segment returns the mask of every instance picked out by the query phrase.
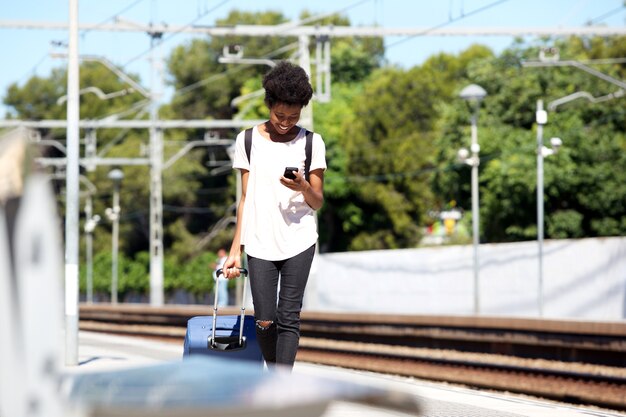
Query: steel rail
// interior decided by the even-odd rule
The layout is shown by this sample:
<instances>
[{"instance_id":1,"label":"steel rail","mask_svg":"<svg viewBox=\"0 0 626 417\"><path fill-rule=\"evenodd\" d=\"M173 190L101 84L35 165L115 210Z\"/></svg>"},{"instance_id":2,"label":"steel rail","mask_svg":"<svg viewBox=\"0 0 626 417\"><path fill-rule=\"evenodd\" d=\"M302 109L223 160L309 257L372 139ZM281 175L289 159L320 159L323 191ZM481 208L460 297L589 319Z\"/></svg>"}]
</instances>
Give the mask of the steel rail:
<instances>
[{"instance_id":1,"label":"steel rail","mask_svg":"<svg viewBox=\"0 0 626 417\"><path fill-rule=\"evenodd\" d=\"M504 390L543 397L571 403L579 403L626 411L626 368L620 365L615 366L544 359L542 351L550 346L544 342L548 331L552 335L563 333L564 337L557 349L581 349L597 349L604 354L611 351L623 358L624 346L623 327L612 323L573 322L565 321L491 318L364 315L308 312L302 314L302 336L297 360L342 367L467 385L487 389ZM211 314L211 306L167 306L158 308L141 305L117 305L94 304L80 306L80 329L163 340L182 344L187 319L193 316ZM521 338L537 356L532 358L516 356L499 346L492 335L480 333L486 330L494 331L508 330L501 334L500 345L520 343ZM452 340L456 337L455 349L445 349L435 346L413 346L418 340L429 339L433 341ZM223 314L238 314L237 308L224 308ZM475 347L497 346L495 350ZM512 329L519 329L518 335Z\"/></svg>"}]
</instances>

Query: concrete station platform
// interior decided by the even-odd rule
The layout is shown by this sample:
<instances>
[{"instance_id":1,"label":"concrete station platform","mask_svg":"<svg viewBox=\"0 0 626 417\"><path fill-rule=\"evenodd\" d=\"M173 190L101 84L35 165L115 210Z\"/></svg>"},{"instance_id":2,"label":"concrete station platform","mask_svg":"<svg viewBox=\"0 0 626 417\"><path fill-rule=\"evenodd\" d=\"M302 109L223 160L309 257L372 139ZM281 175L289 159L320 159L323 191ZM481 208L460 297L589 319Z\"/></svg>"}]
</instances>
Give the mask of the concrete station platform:
<instances>
[{"instance_id":1,"label":"concrete station platform","mask_svg":"<svg viewBox=\"0 0 626 417\"><path fill-rule=\"evenodd\" d=\"M606 417L626 417L625 413L563 404L511 394L496 393L409 378L384 375L305 363L296 363L293 373L340 380L407 393L415 397L422 406L422 416L433 417L579 417L585 416ZM79 366L65 368L66 373L98 372L118 370L180 360L182 356L182 340L180 345L164 342L129 337L108 335L81 331L79 337ZM345 402L333 402L322 417L400 417L409 415L400 412Z\"/></svg>"}]
</instances>

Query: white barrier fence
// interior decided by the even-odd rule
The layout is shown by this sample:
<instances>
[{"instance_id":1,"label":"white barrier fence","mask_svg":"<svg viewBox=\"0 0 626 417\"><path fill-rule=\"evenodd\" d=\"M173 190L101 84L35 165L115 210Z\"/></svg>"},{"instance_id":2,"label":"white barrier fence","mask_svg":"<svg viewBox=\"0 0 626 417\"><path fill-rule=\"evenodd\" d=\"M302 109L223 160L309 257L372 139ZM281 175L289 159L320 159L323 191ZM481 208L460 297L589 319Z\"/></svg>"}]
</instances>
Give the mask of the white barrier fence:
<instances>
[{"instance_id":1,"label":"white barrier fence","mask_svg":"<svg viewBox=\"0 0 626 417\"><path fill-rule=\"evenodd\" d=\"M429 248L320 254L316 259L307 291L304 309L311 310L365 312L375 313L410 314L474 315L474 290L472 245ZM626 320L626 237L611 237L568 240L546 240L544 245L543 300L543 317L602 320ZM501 244L481 244L479 251L480 266L479 293L481 315L539 317L538 245L536 241Z\"/></svg>"}]
</instances>

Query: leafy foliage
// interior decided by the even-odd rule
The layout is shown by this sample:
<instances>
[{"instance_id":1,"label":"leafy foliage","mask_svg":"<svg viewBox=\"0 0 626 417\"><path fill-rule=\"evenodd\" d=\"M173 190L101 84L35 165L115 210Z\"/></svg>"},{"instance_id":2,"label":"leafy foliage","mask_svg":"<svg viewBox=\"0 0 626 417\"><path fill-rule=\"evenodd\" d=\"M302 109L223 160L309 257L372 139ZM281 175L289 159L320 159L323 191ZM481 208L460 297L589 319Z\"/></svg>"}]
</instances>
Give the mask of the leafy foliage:
<instances>
[{"instance_id":1,"label":"leafy foliage","mask_svg":"<svg viewBox=\"0 0 626 417\"><path fill-rule=\"evenodd\" d=\"M215 253L205 252L189 261L182 262L171 256L166 257L164 267L164 288L166 295L171 295L175 291L181 289L193 295L203 296L213 291L214 283L212 266L216 258ZM122 254L118 255L118 297L121 301L128 296L149 296L149 252L138 252L133 260ZM93 294L101 294L110 297L111 291L112 264L110 252L102 251L95 256L93 262ZM81 264L79 280L81 294L87 292L87 278L86 265Z\"/></svg>"}]
</instances>

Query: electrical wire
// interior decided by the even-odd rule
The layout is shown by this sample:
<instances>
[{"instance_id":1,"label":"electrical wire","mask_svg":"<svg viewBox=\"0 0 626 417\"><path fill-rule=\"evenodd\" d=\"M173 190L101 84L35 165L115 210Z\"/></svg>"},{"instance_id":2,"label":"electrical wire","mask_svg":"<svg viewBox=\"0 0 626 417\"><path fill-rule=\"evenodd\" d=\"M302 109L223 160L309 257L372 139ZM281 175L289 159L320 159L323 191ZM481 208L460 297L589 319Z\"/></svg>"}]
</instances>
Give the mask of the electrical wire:
<instances>
[{"instance_id":1,"label":"electrical wire","mask_svg":"<svg viewBox=\"0 0 626 417\"><path fill-rule=\"evenodd\" d=\"M562 14L562 18L558 24L558 26L562 26L566 24L571 17L572 16L580 10L588 0L579 0L577 4L576 4L571 7L569 12L565 14Z\"/></svg>"},{"instance_id":2,"label":"electrical wire","mask_svg":"<svg viewBox=\"0 0 626 417\"><path fill-rule=\"evenodd\" d=\"M235 67L231 67L219 73L215 74L191 84L176 90L172 96L181 96L190 92L220 78L237 73L238 72L253 65L254 64L242 64ZM270 59L287 51L295 48L299 43L291 43L268 53L264 56L258 58L265 59Z\"/></svg>"},{"instance_id":3,"label":"electrical wire","mask_svg":"<svg viewBox=\"0 0 626 417\"><path fill-rule=\"evenodd\" d=\"M163 211L168 212L178 213L201 214L214 214L215 210L209 208L199 207L175 206L163 204Z\"/></svg>"},{"instance_id":4,"label":"electrical wire","mask_svg":"<svg viewBox=\"0 0 626 417\"><path fill-rule=\"evenodd\" d=\"M385 46L385 51L392 47L405 42L416 37L424 35L429 33L435 30L446 26L450 24L464 19L471 16L487 10L491 8L499 5L510 0L498 0L480 8L473 10L466 14L462 14L461 16L436 25L429 28L421 32L407 37L391 43Z\"/></svg>"},{"instance_id":5,"label":"electrical wire","mask_svg":"<svg viewBox=\"0 0 626 417\"><path fill-rule=\"evenodd\" d=\"M608 17L612 16L612 15L624 10L626 10L626 6L623 5L619 7L605 13L601 15L590 20L589 20L588 24L595 24L600 22Z\"/></svg>"},{"instance_id":6,"label":"electrical wire","mask_svg":"<svg viewBox=\"0 0 626 417\"><path fill-rule=\"evenodd\" d=\"M105 144L100 150L97 155L98 157L102 157L107 154L109 150L123 140L131 129L129 128L124 128L116 137ZM137 120L144 116L147 112L146 106L144 105L135 116L133 119Z\"/></svg>"},{"instance_id":7,"label":"electrical wire","mask_svg":"<svg viewBox=\"0 0 626 417\"><path fill-rule=\"evenodd\" d=\"M209 14L230 1L231 0L224 0L216 6L212 8L205 11L204 13L197 17L187 24L183 26L177 31L171 33L167 36L162 39L158 44L159 46L173 38L175 36L179 34L186 28L191 26L201 19L205 17ZM153 45L145 51L139 54L128 61L122 66L125 67L153 50L157 45Z\"/></svg>"},{"instance_id":8,"label":"electrical wire","mask_svg":"<svg viewBox=\"0 0 626 417\"><path fill-rule=\"evenodd\" d=\"M352 9L362 4L372 0L361 0L347 6L342 9L329 13L321 14L309 17L300 21L291 22L287 22L283 24L277 26L278 30L282 29L279 33L287 32L292 29L302 26L308 23L310 23L329 17L339 14Z\"/></svg>"},{"instance_id":9,"label":"electrical wire","mask_svg":"<svg viewBox=\"0 0 626 417\"><path fill-rule=\"evenodd\" d=\"M84 37L88 32L96 30L104 24L109 21L128 11L136 5L145 0L137 0L131 4L120 11L114 14L95 25L93 28L83 30L80 35L84 38Z\"/></svg>"},{"instance_id":10,"label":"electrical wire","mask_svg":"<svg viewBox=\"0 0 626 417\"><path fill-rule=\"evenodd\" d=\"M344 182L349 183L376 182L387 182L398 179L413 178L437 172L446 172L456 170L467 165L460 163L454 163L441 167L429 167L414 171L409 172L389 173L366 175L354 175L327 177L325 179L325 183L340 183ZM483 156L479 158L481 163L490 161L500 155L498 154L492 154L488 156Z\"/></svg>"},{"instance_id":11,"label":"electrical wire","mask_svg":"<svg viewBox=\"0 0 626 417\"><path fill-rule=\"evenodd\" d=\"M40 65L48 58L49 54L47 52L29 71L25 72L23 76L18 80L18 84L24 80L27 76L31 76L36 73L37 70Z\"/></svg>"}]
</instances>

